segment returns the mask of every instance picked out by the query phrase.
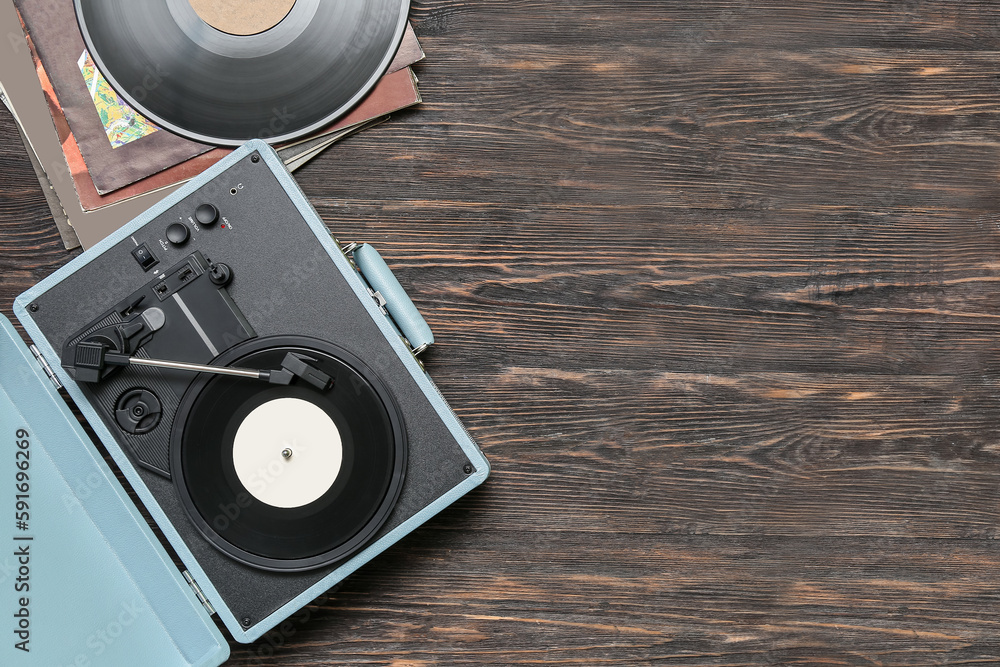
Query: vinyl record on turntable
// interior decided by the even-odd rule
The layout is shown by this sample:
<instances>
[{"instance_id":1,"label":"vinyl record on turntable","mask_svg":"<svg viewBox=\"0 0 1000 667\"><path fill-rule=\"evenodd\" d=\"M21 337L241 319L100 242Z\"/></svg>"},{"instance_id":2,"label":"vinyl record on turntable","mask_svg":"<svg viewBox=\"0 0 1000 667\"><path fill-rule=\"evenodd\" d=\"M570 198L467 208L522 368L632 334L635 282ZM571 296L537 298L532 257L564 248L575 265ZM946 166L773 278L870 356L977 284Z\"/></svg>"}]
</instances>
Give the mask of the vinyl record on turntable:
<instances>
[{"instance_id":1,"label":"vinyl record on turntable","mask_svg":"<svg viewBox=\"0 0 1000 667\"><path fill-rule=\"evenodd\" d=\"M375 86L396 53L405 28L410 0L253 0L210 2L203 0L75 0L78 23L92 58L113 88L134 108L156 124L192 140L221 145L237 145L253 137L276 143L304 136L327 125L351 109Z\"/></svg>"},{"instance_id":2,"label":"vinyl record on turntable","mask_svg":"<svg viewBox=\"0 0 1000 667\"><path fill-rule=\"evenodd\" d=\"M308 359L311 366L333 378L332 387L324 390L303 381L280 387L233 377L204 375L192 384L182 399L171 435L171 474L181 499L195 525L216 548L244 563L268 570L298 571L316 568L345 558L363 546L386 521L402 487L406 457L405 429L395 403L376 375L353 356L325 342L301 337L288 336L252 339L229 350L214 363L261 369L277 368L290 351Z\"/></svg>"}]
</instances>

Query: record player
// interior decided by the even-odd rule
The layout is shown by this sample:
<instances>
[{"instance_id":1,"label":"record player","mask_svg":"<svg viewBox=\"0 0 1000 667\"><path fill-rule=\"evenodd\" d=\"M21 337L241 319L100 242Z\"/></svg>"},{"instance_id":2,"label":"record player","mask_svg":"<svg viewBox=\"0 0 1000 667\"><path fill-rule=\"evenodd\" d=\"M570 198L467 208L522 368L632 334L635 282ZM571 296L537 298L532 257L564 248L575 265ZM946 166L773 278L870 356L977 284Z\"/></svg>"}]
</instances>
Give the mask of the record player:
<instances>
[{"instance_id":1,"label":"record player","mask_svg":"<svg viewBox=\"0 0 1000 667\"><path fill-rule=\"evenodd\" d=\"M237 642L254 641L486 479L490 465L437 390L417 356L434 336L386 265L370 245L341 245L327 230L271 148L253 140L15 300L15 313L34 343L28 350L7 320L1 319L0 422L5 454L0 464L0 553L0 612L14 623L0 645L0 664L219 665L228 658L228 645L212 618L215 614ZM178 568L62 399L60 385L71 396L183 566Z\"/></svg>"}]
</instances>

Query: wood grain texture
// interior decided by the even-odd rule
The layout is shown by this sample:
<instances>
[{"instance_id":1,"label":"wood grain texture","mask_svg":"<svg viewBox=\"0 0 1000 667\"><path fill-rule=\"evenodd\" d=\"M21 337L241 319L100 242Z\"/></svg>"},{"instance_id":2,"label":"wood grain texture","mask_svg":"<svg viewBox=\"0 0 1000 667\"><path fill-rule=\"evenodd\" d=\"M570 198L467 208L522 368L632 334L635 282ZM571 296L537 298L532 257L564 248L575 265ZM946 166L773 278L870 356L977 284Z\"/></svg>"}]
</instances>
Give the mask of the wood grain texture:
<instances>
[{"instance_id":1,"label":"wood grain texture","mask_svg":"<svg viewBox=\"0 0 1000 667\"><path fill-rule=\"evenodd\" d=\"M424 104L337 146L297 173L297 179L337 237L376 244L437 333L427 368L494 465L487 483L264 639L250 646L233 645L232 665L723 665L768 664L895 665L1000 663L1000 349L1000 6L990 2L870 1L787 2L624 0L466 2L458 0L417 0L410 15L429 58L417 67ZM0 311L9 315L13 296L67 261L9 116L0 113Z\"/></svg>"}]
</instances>

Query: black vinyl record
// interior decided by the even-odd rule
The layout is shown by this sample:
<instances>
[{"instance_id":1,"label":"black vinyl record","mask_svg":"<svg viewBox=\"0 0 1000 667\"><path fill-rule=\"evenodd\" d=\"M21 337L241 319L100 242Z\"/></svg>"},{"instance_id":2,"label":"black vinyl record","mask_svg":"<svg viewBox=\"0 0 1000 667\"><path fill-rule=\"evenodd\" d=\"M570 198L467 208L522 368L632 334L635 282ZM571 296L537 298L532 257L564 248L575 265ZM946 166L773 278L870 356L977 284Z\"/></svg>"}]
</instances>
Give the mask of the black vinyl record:
<instances>
[{"instance_id":1,"label":"black vinyl record","mask_svg":"<svg viewBox=\"0 0 1000 667\"><path fill-rule=\"evenodd\" d=\"M193 522L209 542L231 557L258 568L279 571L299 571L317 568L346 558L364 546L388 517L402 488L406 459L405 433L400 412L378 377L351 354L321 340L292 336L255 339L236 346L215 360L212 364L264 369L278 369L288 351L306 356L312 366L333 378L333 387L324 391L298 379L286 387L243 378L202 374L182 397L171 434L171 475L180 498ZM317 412L336 431L343 460L330 477L331 485L309 502L293 506L274 506L254 483L247 484L235 465L237 433L257 409L291 399ZM292 428L283 415L270 420L282 429ZM284 447L282 435L276 447ZM281 468L271 474L280 476Z\"/></svg>"},{"instance_id":2,"label":"black vinyl record","mask_svg":"<svg viewBox=\"0 0 1000 667\"><path fill-rule=\"evenodd\" d=\"M390 64L403 37L410 0L296 0L287 15L274 26L254 35L236 35L214 28L201 19L188 0L75 0L78 23L92 58L110 84L134 108L156 124L192 140L221 145L238 145L255 137L275 144L300 137L322 128L357 104L374 86Z\"/></svg>"}]
</instances>

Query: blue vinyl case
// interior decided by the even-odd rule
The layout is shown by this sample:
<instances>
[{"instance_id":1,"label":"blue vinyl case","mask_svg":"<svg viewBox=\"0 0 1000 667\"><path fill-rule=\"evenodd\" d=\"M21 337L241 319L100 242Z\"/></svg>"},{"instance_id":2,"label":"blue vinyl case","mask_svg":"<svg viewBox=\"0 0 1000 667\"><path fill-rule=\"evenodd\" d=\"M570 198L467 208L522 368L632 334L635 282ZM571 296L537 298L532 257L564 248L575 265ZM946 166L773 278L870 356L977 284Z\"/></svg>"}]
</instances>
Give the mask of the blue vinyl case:
<instances>
[{"instance_id":1,"label":"blue vinyl case","mask_svg":"<svg viewBox=\"0 0 1000 667\"><path fill-rule=\"evenodd\" d=\"M222 664L229 656L228 644L216 626L53 385L8 320L0 316L0 436L3 440L0 468L0 592L0 615L7 620L0 644L0 664L61 667L162 665L168 667L210 667Z\"/></svg>"},{"instance_id":2,"label":"blue vinyl case","mask_svg":"<svg viewBox=\"0 0 1000 667\"><path fill-rule=\"evenodd\" d=\"M102 665L214 666L224 663L230 654L227 641L210 615L214 610L235 640L251 643L486 479L490 466L401 337L400 330L420 345L433 341L431 334L412 323L422 319L398 305L394 323L371 297L373 289L345 256L272 149L263 142L253 140L16 299L14 311L35 344L30 351L7 319L0 317L0 439L0 616L8 619L7 631L0 633L0 665L45 665L51 667ZM403 363L474 467L476 472L364 548L272 614L246 629L228 608L147 487L132 462L89 403L76 382L60 365L60 356L42 334L27 306L45 292L253 152L259 153ZM55 381L65 387L186 568L180 571L53 385ZM400 287L377 257L376 281L391 297Z\"/></svg>"}]
</instances>

